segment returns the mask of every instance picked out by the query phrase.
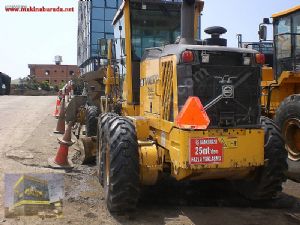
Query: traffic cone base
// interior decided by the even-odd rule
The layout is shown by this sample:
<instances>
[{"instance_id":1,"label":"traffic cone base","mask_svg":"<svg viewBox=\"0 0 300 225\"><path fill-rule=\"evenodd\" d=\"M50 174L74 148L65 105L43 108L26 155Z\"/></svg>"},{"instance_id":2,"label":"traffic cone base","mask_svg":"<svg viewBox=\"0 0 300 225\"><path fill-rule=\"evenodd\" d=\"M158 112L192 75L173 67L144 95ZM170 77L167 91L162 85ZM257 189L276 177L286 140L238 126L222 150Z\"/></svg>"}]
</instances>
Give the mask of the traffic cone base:
<instances>
[{"instance_id":1,"label":"traffic cone base","mask_svg":"<svg viewBox=\"0 0 300 225\"><path fill-rule=\"evenodd\" d=\"M55 168L59 168L63 169L65 168L69 168L73 167L72 163L68 160L68 154L69 146L65 144L60 143L60 145L55 158L49 158L48 160L49 166Z\"/></svg>"},{"instance_id":2,"label":"traffic cone base","mask_svg":"<svg viewBox=\"0 0 300 225\"><path fill-rule=\"evenodd\" d=\"M48 162L49 167L56 169L70 169L74 167L74 164L69 160L66 161L68 162L64 165L60 165L55 162L55 158L50 158L49 157Z\"/></svg>"},{"instance_id":3,"label":"traffic cone base","mask_svg":"<svg viewBox=\"0 0 300 225\"><path fill-rule=\"evenodd\" d=\"M64 132L58 130L54 130L56 131L53 131L53 133L58 134L64 134Z\"/></svg>"}]
</instances>

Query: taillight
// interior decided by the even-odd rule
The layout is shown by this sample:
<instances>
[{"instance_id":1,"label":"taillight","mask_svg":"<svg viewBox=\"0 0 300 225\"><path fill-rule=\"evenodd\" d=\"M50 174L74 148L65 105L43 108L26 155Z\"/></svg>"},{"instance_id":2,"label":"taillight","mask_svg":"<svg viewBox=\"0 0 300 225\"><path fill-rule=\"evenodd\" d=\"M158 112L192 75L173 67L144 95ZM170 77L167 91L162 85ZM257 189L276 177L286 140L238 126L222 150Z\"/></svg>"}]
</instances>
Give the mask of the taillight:
<instances>
[{"instance_id":1,"label":"taillight","mask_svg":"<svg viewBox=\"0 0 300 225\"><path fill-rule=\"evenodd\" d=\"M259 54L256 54L256 63L259 64L263 64L261 65L265 64L265 55L261 53L257 53Z\"/></svg>"},{"instance_id":2,"label":"taillight","mask_svg":"<svg viewBox=\"0 0 300 225\"><path fill-rule=\"evenodd\" d=\"M193 62L194 60L194 56L192 51L187 50L183 52L182 55L182 61L185 63Z\"/></svg>"}]
</instances>

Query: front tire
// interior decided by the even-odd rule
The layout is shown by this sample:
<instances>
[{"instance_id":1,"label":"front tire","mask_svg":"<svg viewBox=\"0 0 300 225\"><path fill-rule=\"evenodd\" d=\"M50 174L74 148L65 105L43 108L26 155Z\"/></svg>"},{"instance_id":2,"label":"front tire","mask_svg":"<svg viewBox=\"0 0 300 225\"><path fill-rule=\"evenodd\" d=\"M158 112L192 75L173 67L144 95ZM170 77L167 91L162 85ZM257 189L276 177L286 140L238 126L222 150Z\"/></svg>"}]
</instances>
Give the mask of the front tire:
<instances>
[{"instance_id":1,"label":"front tire","mask_svg":"<svg viewBox=\"0 0 300 225\"><path fill-rule=\"evenodd\" d=\"M88 106L86 110L86 136L89 137L96 136L97 134L97 118L99 115L99 111L97 107L95 106Z\"/></svg>"},{"instance_id":2,"label":"front tire","mask_svg":"<svg viewBox=\"0 0 300 225\"><path fill-rule=\"evenodd\" d=\"M105 169L104 178L104 186L105 198L108 210L111 212L134 210L138 201L139 195L139 159L137 138L135 128L131 121L126 118L117 116L112 118L108 122L108 126L104 127L104 132L105 138L102 139L103 141L102 145L105 146L104 171Z\"/></svg>"},{"instance_id":3,"label":"front tire","mask_svg":"<svg viewBox=\"0 0 300 225\"><path fill-rule=\"evenodd\" d=\"M107 132L108 128L108 121L112 118L117 116L116 114L112 113L103 113L105 114L101 114L98 124L97 141L97 150L96 159L97 175L100 183L103 188L104 182L103 183L104 177L104 162L105 156L106 146L101 143L104 143L106 141L105 132Z\"/></svg>"},{"instance_id":4,"label":"front tire","mask_svg":"<svg viewBox=\"0 0 300 225\"><path fill-rule=\"evenodd\" d=\"M239 181L235 183L238 191L248 199L253 200L265 200L275 198L282 189L282 183L286 181L287 162L286 161L287 157L287 153L284 147L284 142L282 137L278 128L273 121L266 117L262 117L261 120L262 127L264 128L265 134L264 156L265 160L265 165L262 167L257 169L251 178L247 180L243 181Z\"/></svg>"}]
</instances>

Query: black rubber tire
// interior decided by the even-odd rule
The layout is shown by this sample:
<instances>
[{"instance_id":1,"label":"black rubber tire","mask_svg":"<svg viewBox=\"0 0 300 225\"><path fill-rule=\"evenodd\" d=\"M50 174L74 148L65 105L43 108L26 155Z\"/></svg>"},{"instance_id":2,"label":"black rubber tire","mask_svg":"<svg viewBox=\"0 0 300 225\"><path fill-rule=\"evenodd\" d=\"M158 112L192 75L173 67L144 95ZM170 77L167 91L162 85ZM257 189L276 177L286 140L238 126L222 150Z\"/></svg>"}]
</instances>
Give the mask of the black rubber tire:
<instances>
[{"instance_id":1,"label":"black rubber tire","mask_svg":"<svg viewBox=\"0 0 300 225\"><path fill-rule=\"evenodd\" d=\"M104 172L104 163L103 159L105 159L105 147L106 146L102 145L103 141L104 136L105 137L104 133L108 126L108 121L112 118L117 116L116 114L112 113L104 113L103 115L102 113L98 121L97 143L96 165L97 167L97 175L99 182L103 188Z\"/></svg>"},{"instance_id":2,"label":"black rubber tire","mask_svg":"<svg viewBox=\"0 0 300 225\"><path fill-rule=\"evenodd\" d=\"M283 131L285 123L289 120L294 119L300 120L300 95L298 94L296 95L292 95L284 99L284 101L282 101L279 107L276 112L274 120L278 127ZM283 134L282 134L285 140L286 138L284 134Z\"/></svg>"},{"instance_id":3,"label":"black rubber tire","mask_svg":"<svg viewBox=\"0 0 300 225\"><path fill-rule=\"evenodd\" d=\"M107 128L105 125L104 130L105 138L103 138L103 145L106 146L104 165L105 170L104 177L104 190L107 207L110 212L130 211L135 209L139 198L140 185L139 168L139 158L137 138L135 128L131 121L124 117L117 116L110 119Z\"/></svg>"},{"instance_id":4,"label":"black rubber tire","mask_svg":"<svg viewBox=\"0 0 300 225\"><path fill-rule=\"evenodd\" d=\"M300 94L296 94L288 97L283 100L280 105L276 111L275 117L274 120L277 125L281 130L283 126L285 121L291 118L299 118L300 120Z\"/></svg>"},{"instance_id":5,"label":"black rubber tire","mask_svg":"<svg viewBox=\"0 0 300 225\"><path fill-rule=\"evenodd\" d=\"M97 119L99 115L99 111L97 107L95 106L87 106L86 111L86 136L89 137L96 136L97 134L97 125L98 119Z\"/></svg>"},{"instance_id":6,"label":"black rubber tire","mask_svg":"<svg viewBox=\"0 0 300 225\"><path fill-rule=\"evenodd\" d=\"M287 163L287 153L284 146L284 142L279 129L274 122L270 119L266 117L261 117L261 124L264 129L265 133L265 142L264 151L265 165L257 169L254 173L249 179L235 182L237 188L240 193L250 200L267 200L276 197L278 193L282 191L282 183L286 181Z\"/></svg>"}]
</instances>

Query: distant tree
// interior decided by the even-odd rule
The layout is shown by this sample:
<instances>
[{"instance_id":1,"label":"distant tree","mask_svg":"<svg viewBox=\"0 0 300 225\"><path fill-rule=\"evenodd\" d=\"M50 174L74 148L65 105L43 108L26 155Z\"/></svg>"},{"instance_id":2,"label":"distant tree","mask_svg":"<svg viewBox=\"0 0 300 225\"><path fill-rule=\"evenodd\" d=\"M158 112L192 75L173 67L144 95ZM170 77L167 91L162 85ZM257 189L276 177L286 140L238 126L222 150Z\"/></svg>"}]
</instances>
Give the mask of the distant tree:
<instances>
[{"instance_id":1,"label":"distant tree","mask_svg":"<svg viewBox=\"0 0 300 225\"><path fill-rule=\"evenodd\" d=\"M50 86L48 81L44 81L40 83L40 86L42 90L49 91L51 90Z\"/></svg>"},{"instance_id":2,"label":"distant tree","mask_svg":"<svg viewBox=\"0 0 300 225\"><path fill-rule=\"evenodd\" d=\"M61 82L59 85L59 89L61 89L65 86L66 82Z\"/></svg>"},{"instance_id":3,"label":"distant tree","mask_svg":"<svg viewBox=\"0 0 300 225\"><path fill-rule=\"evenodd\" d=\"M28 89L37 90L38 90L39 85L40 84L36 81L35 76L31 75L28 75L26 79L27 83L27 85L26 85Z\"/></svg>"}]
</instances>

